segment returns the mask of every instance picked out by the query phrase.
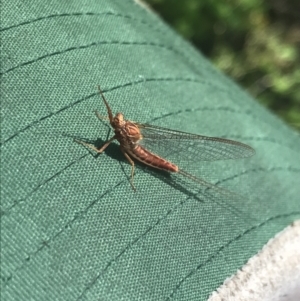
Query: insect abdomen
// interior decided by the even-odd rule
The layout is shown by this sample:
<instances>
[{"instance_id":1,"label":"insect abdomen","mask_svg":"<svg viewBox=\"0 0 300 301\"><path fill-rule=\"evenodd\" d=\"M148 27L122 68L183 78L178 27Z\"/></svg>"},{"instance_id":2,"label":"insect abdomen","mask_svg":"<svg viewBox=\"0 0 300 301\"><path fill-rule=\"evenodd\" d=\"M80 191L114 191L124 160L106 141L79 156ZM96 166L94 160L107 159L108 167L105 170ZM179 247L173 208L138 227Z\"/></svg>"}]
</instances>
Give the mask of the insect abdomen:
<instances>
[{"instance_id":1,"label":"insect abdomen","mask_svg":"<svg viewBox=\"0 0 300 301\"><path fill-rule=\"evenodd\" d=\"M130 151L130 155L132 156L141 162L152 167L171 172L178 172L178 166L148 151L142 147L138 145L135 149Z\"/></svg>"}]
</instances>

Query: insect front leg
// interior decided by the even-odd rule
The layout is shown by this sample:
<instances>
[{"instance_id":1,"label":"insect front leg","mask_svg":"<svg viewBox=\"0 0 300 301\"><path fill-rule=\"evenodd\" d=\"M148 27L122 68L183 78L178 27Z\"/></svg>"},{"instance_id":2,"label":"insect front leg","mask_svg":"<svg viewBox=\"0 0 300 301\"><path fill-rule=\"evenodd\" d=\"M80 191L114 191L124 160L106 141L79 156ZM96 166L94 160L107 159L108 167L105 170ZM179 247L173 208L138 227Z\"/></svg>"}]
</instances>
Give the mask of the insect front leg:
<instances>
[{"instance_id":1,"label":"insect front leg","mask_svg":"<svg viewBox=\"0 0 300 301\"><path fill-rule=\"evenodd\" d=\"M136 189L133 183L134 173L135 166L134 162L131 158L121 146L121 150L126 158L128 160L132 167L131 172L131 176L130 183L134 191L136 191Z\"/></svg>"},{"instance_id":2,"label":"insect front leg","mask_svg":"<svg viewBox=\"0 0 300 301\"><path fill-rule=\"evenodd\" d=\"M98 153L102 153L108 146L116 137L114 136L106 142L100 149L96 148L93 144L88 143L81 140L75 139L74 140L76 143L81 144L89 148Z\"/></svg>"},{"instance_id":3,"label":"insect front leg","mask_svg":"<svg viewBox=\"0 0 300 301\"><path fill-rule=\"evenodd\" d=\"M105 120L109 121L109 117L107 116L103 116L96 110L95 109L95 114L96 116L100 121Z\"/></svg>"}]
</instances>

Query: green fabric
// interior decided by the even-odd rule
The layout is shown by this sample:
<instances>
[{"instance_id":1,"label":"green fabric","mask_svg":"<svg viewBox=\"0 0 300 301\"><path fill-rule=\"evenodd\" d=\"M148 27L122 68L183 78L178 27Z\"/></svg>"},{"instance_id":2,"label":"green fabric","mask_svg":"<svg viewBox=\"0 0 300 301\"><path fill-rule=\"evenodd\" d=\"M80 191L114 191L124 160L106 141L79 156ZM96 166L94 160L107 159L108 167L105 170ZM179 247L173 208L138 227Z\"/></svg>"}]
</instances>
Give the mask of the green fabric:
<instances>
[{"instance_id":1,"label":"green fabric","mask_svg":"<svg viewBox=\"0 0 300 301\"><path fill-rule=\"evenodd\" d=\"M2 2L1 15L1 279L1 300L204 300L229 276L234 273L274 235L300 216L299 194L300 142L298 135L259 105L231 81L212 67L210 63L166 26L157 16L144 10L133 1L126 0L62 1L16 1ZM100 144L113 134L104 122L100 122L92 112L96 109L106 116L106 110L96 88L99 83L114 112L121 111L129 119L189 132L212 136L226 137L247 143L255 148L257 154L249 159L199 163L184 167L197 176L243 195L243 197L199 193L193 196L197 186L138 165L135 178L136 194L131 188L129 182L130 167L115 142L104 153L95 158L87 149L73 142L73 135Z\"/></svg>"}]
</instances>

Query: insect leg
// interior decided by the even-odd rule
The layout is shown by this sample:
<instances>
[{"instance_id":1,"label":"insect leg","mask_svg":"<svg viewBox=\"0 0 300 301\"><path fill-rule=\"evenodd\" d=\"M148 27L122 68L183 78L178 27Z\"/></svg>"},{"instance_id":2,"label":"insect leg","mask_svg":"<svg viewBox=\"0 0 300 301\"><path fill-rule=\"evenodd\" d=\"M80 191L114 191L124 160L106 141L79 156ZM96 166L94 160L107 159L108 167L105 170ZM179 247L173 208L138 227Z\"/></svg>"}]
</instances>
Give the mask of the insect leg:
<instances>
[{"instance_id":1,"label":"insect leg","mask_svg":"<svg viewBox=\"0 0 300 301\"><path fill-rule=\"evenodd\" d=\"M135 166L134 162L130 157L125 151L125 149L124 151L122 147L121 150L126 158L128 160L132 167L131 172L131 178L130 183L134 191L136 191L136 189L133 183L134 174L134 170Z\"/></svg>"},{"instance_id":2,"label":"insect leg","mask_svg":"<svg viewBox=\"0 0 300 301\"><path fill-rule=\"evenodd\" d=\"M98 119L101 120L109 120L109 117L107 116L103 116L96 110L95 109L95 113Z\"/></svg>"},{"instance_id":3,"label":"insect leg","mask_svg":"<svg viewBox=\"0 0 300 301\"><path fill-rule=\"evenodd\" d=\"M102 92L102 90L101 90L99 85L98 84L98 89L101 96L104 102L107 109L108 115L111 124L113 121L113 117L112 112L109 105L108 104Z\"/></svg>"},{"instance_id":4,"label":"insect leg","mask_svg":"<svg viewBox=\"0 0 300 301\"><path fill-rule=\"evenodd\" d=\"M115 136L114 136L106 142L100 149L96 148L93 144L87 143L81 140L75 139L74 140L76 143L81 144L89 148L98 153L102 153L107 147L115 138Z\"/></svg>"}]
</instances>

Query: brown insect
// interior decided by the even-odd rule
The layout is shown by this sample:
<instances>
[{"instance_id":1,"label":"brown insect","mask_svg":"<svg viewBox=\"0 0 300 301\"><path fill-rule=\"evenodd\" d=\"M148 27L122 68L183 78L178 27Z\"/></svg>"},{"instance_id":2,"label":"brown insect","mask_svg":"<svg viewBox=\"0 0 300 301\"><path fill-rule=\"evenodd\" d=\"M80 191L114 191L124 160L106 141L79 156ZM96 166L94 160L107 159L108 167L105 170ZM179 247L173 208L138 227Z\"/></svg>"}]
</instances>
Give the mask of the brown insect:
<instances>
[{"instance_id":1,"label":"brown insect","mask_svg":"<svg viewBox=\"0 0 300 301\"><path fill-rule=\"evenodd\" d=\"M215 187L215 186L184 171L170 161L163 158L176 154L182 159L186 159L191 162L202 161L209 161L231 159L243 158L251 156L255 153L254 149L247 145L239 142L227 139L197 135L168 129L156 126L134 122L124 119L124 115L120 112L113 116L111 109L102 92L98 85L99 92L107 109L109 121L114 130L114 136L110 139L99 149L93 145L80 140L75 140L76 142L88 147L98 153L102 153L115 138L119 141L121 150L132 167L131 172L131 178L130 182L133 189L136 190L133 182L135 165L133 159L135 159L149 166L169 172L179 173L188 178L198 183L207 187ZM100 119L104 119L96 110L96 116Z\"/></svg>"}]
</instances>

